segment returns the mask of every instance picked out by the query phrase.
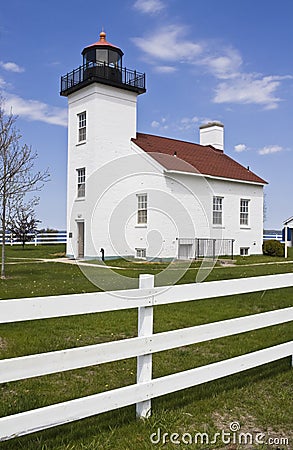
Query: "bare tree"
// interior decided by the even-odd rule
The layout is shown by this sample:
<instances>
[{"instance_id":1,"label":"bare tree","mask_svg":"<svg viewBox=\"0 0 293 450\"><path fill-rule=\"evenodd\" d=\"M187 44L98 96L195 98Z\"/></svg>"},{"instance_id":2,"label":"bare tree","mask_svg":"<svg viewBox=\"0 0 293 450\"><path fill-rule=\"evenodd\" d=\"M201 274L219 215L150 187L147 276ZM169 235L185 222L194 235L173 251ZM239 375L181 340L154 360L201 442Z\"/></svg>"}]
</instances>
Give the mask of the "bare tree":
<instances>
[{"instance_id":1,"label":"bare tree","mask_svg":"<svg viewBox=\"0 0 293 450\"><path fill-rule=\"evenodd\" d=\"M12 210L10 216L8 220L8 224L7 228L11 233L17 240L21 241L24 249L25 243L33 239L34 235L37 231L37 227L40 221L36 219L35 207L39 204L39 198L36 197L27 203L23 203L23 201L19 201Z\"/></svg>"},{"instance_id":2,"label":"bare tree","mask_svg":"<svg viewBox=\"0 0 293 450\"><path fill-rule=\"evenodd\" d=\"M42 171L34 171L34 167L37 157L37 153L33 151L31 147L25 144L21 146L20 141L22 136L15 125L17 117L13 115L12 111L8 114L5 113L3 98L0 98L0 217L2 232L2 248L1 279L5 278L5 234L7 230L7 224L9 208L27 193L40 190L49 178L48 170Z\"/></svg>"}]
</instances>

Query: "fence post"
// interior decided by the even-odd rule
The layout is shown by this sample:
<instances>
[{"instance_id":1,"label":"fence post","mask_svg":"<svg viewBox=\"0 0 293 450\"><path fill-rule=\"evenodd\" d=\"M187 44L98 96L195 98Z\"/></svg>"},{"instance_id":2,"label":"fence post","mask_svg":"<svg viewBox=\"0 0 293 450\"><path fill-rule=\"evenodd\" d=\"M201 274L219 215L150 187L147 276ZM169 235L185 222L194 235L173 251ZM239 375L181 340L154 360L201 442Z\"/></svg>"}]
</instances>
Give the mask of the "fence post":
<instances>
[{"instance_id":1,"label":"fence post","mask_svg":"<svg viewBox=\"0 0 293 450\"><path fill-rule=\"evenodd\" d=\"M37 234L35 234L34 243L35 246L37 246L37 241L38 239Z\"/></svg>"},{"instance_id":2,"label":"fence post","mask_svg":"<svg viewBox=\"0 0 293 450\"><path fill-rule=\"evenodd\" d=\"M144 307L138 307L138 336L149 336L153 334L153 306L148 306ZM152 354L146 354L148 355L137 356L137 383L149 382L152 378ZM142 418L146 418L150 416L151 412L151 400L147 400L136 404L136 413L137 417ZM139 288L143 289L154 288L154 275L143 274L139 276Z\"/></svg>"}]
</instances>

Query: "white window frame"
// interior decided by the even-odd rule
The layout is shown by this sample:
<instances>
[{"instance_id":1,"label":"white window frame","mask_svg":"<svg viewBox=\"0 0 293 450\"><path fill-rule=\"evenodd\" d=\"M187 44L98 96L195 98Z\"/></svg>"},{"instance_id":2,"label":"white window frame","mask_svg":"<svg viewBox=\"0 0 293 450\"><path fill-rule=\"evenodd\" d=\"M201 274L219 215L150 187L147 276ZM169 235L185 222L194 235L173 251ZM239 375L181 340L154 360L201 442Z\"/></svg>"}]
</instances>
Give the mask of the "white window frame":
<instances>
[{"instance_id":1,"label":"white window frame","mask_svg":"<svg viewBox=\"0 0 293 450\"><path fill-rule=\"evenodd\" d=\"M77 114L78 120L78 141L79 143L84 142L86 141L87 129L87 115L86 111L80 112L82 113Z\"/></svg>"},{"instance_id":2,"label":"white window frame","mask_svg":"<svg viewBox=\"0 0 293 450\"><path fill-rule=\"evenodd\" d=\"M248 247L240 247L240 256L249 256L249 252L250 248Z\"/></svg>"},{"instance_id":3,"label":"white window frame","mask_svg":"<svg viewBox=\"0 0 293 450\"><path fill-rule=\"evenodd\" d=\"M213 200L212 217L212 222L214 226L222 226L223 224L223 197L221 196L213 196Z\"/></svg>"},{"instance_id":4,"label":"white window frame","mask_svg":"<svg viewBox=\"0 0 293 450\"><path fill-rule=\"evenodd\" d=\"M241 198L240 201L240 213L239 218L240 222L240 226L244 227L248 227L249 225L249 206L250 200Z\"/></svg>"},{"instance_id":5,"label":"white window frame","mask_svg":"<svg viewBox=\"0 0 293 450\"><path fill-rule=\"evenodd\" d=\"M135 249L136 251L136 256L134 256L138 259L146 259L146 248L137 248Z\"/></svg>"},{"instance_id":6,"label":"white window frame","mask_svg":"<svg viewBox=\"0 0 293 450\"><path fill-rule=\"evenodd\" d=\"M148 202L148 197L146 193L142 193L144 194L137 194L137 224L140 225L146 225L147 223L148 216L147 212Z\"/></svg>"},{"instance_id":7,"label":"white window frame","mask_svg":"<svg viewBox=\"0 0 293 450\"><path fill-rule=\"evenodd\" d=\"M81 168L78 168L77 171L77 197L80 198L84 198L85 196L85 191L86 175L86 171L85 167Z\"/></svg>"}]
</instances>

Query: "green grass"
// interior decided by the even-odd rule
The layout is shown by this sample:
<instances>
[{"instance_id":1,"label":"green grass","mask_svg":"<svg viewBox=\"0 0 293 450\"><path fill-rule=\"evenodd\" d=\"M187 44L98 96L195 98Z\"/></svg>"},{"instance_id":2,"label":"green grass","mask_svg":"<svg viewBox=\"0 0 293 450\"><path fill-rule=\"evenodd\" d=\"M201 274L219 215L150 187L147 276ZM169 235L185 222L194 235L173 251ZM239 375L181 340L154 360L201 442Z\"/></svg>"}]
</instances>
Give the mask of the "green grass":
<instances>
[{"instance_id":1,"label":"green grass","mask_svg":"<svg viewBox=\"0 0 293 450\"><path fill-rule=\"evenodd\" d=\"M0 450L81 450L85 449L134 450L158 448L177 448L174 444L152 445L149 436L159 428L164 432L208 432L211 436L217 431L229 431L229 424L233 421L239 421L242 431L260 430L281 437L289 437L292 445L292 371L289 357L245 372L156 399L152 402L154 415L147 421L135 420L135 407L131 406L66 425L8 441L0 444ZM8 358L86 345L131 337L137 334L137 313L134 309L124 311L1 325L0 330L0 358ZM0 385L0 416L7 415L135 383L136 359L129 359L123 361ZM154 330L158 332L222 320L292 306L293 300L293 287L278 290L156 307L154 314ZM159 353L153 356L153 376L157 377L207 364L288 341L292 338L292 324L285 324L264 329ZM99 289L88 281L78 267L54 262L7 265L8 280L0 280L0 298L11 298L79 292L91 292ZM207 280L224 279L290 272L293 268L293 264L279 264L272 265L223 267L214 268ZM27 250L28 258L46 258L63 251L59 248L43 247ZM126 265L123 274L134 278L135 283L140 272L158 273L158 267L150 264L143 264L140 271ZM236 446L225 446L220 443L212 447L207 445L187 446L199 450L217 448L236 450ZM107 277L115 283L115 272L106 269L92 268L103 277ZM179 282L193 282L198 268L191 268ZM11 248L7 258L20 257L22 251ZM259 446L258 449L278 447Z\"/></svg>"},{"instance_id":2,"label":"green grass","mask_svg":"<svg viewBox=\"0 0 293 450\"><path fill-rule=\"evenodd\" d=\"M11 262L15 259L20 259L27 258L25 259L46 258L56 258L61 256L65 256L65 244L52 244L40 245L36 246L32 244L26 244L24 248L20 245L16 245L12 246L6 245L6 252L7 262Z\"/></svg>"},{"instance_id":3,"label":"green grass","mask_svg":"<svg viewBox=\"0 0 293 450\"><path fill-rule=\"evenodd\" d=\"M238 264L268 263L292 261L293 259L293 247L289 247L288 250L288 255L286 260L284 257L273 257L265 255L253 255L246 257L248 256L236 256L235 258Z\"/></svg>"}]
</instances>

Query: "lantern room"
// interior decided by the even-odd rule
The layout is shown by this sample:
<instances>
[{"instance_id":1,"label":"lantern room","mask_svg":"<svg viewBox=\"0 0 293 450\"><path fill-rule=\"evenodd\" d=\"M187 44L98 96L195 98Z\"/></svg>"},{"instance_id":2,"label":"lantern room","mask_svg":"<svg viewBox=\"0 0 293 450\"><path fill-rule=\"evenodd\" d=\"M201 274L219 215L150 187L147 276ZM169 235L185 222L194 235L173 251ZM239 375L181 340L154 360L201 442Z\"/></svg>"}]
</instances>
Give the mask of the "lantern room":
<instances>
[{"instance_id":1,"label":"lantern room","mask_svg":"<svg viewBox=\"0 0 293 450\"><path fill-rule=\"evenodd\" d=\"M103 30L100 34L100 40L97 42L87 47L82 51L83 59L83 64L86 66L93 66L104 64L110 67L122 70L122 61L123 53L121 49L106 41L106 34Z\"/></svg>"},{"instance_id":2,"label":"lantern room","mask_svg":"<svg viewBox=\"0 0 293 450\"><path fill-rule=\"evenodd\" d=\"M125 89L141 94L146 91L145 84L145 74L122 67L122 58L124 54L120 48L112 44L106 40L106 34L103 30L100 34L100 40L84 48L82 52L83 60L83 64L72 71L61 77L61 86L60 95L67 96L93 83L97 83L106 84L116 88Z\"/></svg>"}]
</instances>

